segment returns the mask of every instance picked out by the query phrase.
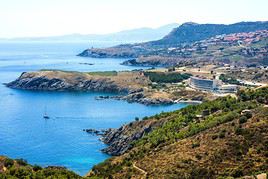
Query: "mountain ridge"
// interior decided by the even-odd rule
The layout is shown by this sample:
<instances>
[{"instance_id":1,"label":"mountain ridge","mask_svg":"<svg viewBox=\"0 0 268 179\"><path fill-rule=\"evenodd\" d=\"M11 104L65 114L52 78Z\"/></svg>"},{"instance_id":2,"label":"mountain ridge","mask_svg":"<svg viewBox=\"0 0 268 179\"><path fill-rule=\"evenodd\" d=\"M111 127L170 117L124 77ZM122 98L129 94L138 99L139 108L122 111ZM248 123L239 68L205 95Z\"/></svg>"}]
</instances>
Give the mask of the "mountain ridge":
<instances>
[{"instance_id":1,"label":"mountain ridge","mask_svg":"<svg viewBox=\"0 0 268 179\"><path fill-rule=\"evenodd\" d=\"M240 22L232 24L227 25L223 24L200 24L192 22L187 22L183 24L177 28L173 29L170 33L160 40L151 42L154 45L162 45L168 43L169 45L173 44L184 43L189 43L202 40L218 35L224 34L228 34L244 32L249 32L259 30L263 30L268 29L268 21L257 21L255 22ZM192 39L188 39L189 35Z\"/></svg>"},{"instance_id":2,"label":"mountain ridge","mask_svg":"<svg viewBox=\"0 0 268 179\"><path fill-rule=\"evenodd\" d=\"M97 41L119 42L124 43L128 42L129 43L146 41L155 40L161 38L174 28L179 26L180 25L176 23L172 23L170 24L164 25L156 28L152 28L146 27L124 30L117 32L105 34L82 34L76 33L64 35L55 36L41 37L23 37L4 39L6 38L0 38L0 41L6 41L10 42L15 41L61 41L65 42L65 41L69 42L76 41L74 42L80 41L84 42Z\"/></svg>"}]
</instances>

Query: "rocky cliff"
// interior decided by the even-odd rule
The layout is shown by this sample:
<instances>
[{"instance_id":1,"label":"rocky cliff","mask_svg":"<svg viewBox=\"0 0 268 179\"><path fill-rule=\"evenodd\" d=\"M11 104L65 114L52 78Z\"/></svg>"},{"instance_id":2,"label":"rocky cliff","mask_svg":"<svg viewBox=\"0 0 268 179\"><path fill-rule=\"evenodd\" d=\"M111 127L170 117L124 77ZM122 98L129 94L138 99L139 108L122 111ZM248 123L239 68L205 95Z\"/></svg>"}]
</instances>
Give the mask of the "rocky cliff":
<instances>
[{"instance_id":1,"label":"rocky cliff","mask_svg":"<svg viewBox=\"0 0 268 179\"><path fill-rule=\"evenodd\" d=\"M124 154L127 151L133 146L133 142L134 142L141 138L145 135L149 133L155 128L160 126L164 124L164 122L168 119L164 118L158 121L155 117L154 117L147 118L142 119L144 120L136 121L132 122L117 129L108 129L102 136L100 140L109 145L108 147L102 150L104 152L108 154L116 156Z\"/></svg>"},{"instance_id":2,"label":"rocky cliff","mask_svg":"<svg viewBox=\"0 0 268 179\"><path fill-rule=\"evenodd\" d=\"M13 88L31 90L55 91L92 91L113 92L117 92L128 93L131 89L116 83L116 82L107 77L96 77L83 73L74 72L52 71L40 71L38 72L23 73L20 77L14 81L6 84L7 87Z\"/></svg>"},{"instance_id":3,"label":"rocky cliff","mask_svg":"<svg viewBox=\"0 0 268 179\"><path fill-rule=\"evenodd\" d=\"M104 98L96 98L99 99L110 99L125 100L131 103L135 102L147 105L154 105L173 104L174 102L171 96L167 95L168 94L154 96L155 92L148 90L149 85L151 82L148 77L139 72L102 72L82 73L78 72L56 71L39 71L25 73L27 72L22 73L20 77L14 81L6 84L6 86L12 88L28 90L51 91L92 91L103 92L116 93L120 95Z\"/></svg>"}]
</instances>

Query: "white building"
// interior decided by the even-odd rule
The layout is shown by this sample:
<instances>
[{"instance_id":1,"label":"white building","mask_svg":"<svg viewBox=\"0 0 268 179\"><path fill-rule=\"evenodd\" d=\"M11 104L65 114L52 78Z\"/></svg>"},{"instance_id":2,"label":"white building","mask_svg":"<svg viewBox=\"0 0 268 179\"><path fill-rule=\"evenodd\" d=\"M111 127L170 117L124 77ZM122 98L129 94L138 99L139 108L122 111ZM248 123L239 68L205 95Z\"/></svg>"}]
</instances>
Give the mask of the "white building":
<instances>
[{"instance_id":1,"label":"white building","mask_svg":"<svg viewBox=\"0 0 268 179\"><path fill-rule=\"evenodd\" d=\"M237 91L237 85L224 85L221 80L217 79L209 79L197 77L191 77L189 83L190 87L197 89L206 91L210 91L224 93L236 93Z\"/></svg>"},{"instance_id":2,"label":"white building","mask_svg":"<svg viewBox=\"0 0 268 179\"><path fill-rule=\"evenodd\" d=\"M217 88L219 84L219 80L214 79L212 80L213 79L208 79L196 77L191 77L190 79L190 83L189 83L192 88L194 88L207 91L215 91Z\"/></svg>"}]
</instances>

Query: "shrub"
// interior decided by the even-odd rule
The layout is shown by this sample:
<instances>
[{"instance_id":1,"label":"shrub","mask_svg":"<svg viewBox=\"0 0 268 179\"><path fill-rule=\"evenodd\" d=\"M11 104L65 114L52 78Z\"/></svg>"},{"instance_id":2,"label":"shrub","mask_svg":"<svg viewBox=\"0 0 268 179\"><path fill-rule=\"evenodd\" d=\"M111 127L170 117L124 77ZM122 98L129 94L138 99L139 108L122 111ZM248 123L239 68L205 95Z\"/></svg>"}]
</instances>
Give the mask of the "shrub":
<instances>
[{"instance_id":1,"label":"shrub","mask_svg":"<svg viewBox=\"0 0 268 179\"><path fill-rule=\"evenodd\" d=\"M219 133L219 138L224 138L225 136L225 131L224 130Z\"/></svg>"},{"instance_id":2,"label":"shrub","mask_svg":"<svg viewBox=\"0 0 268 179\"><path fill-rule=\"evenodd\" d=\"M142 118L144 119L142 120L148 120L149 119L148 116L146 116Z\"/></svg>"},{"instance_id":3,"label":"shrub","mask_svg":"<svg viewBox=\"0 0 268 179\"><path fill-rule=\"evenodd\" d=\"M200 146L200 143L192 143L192 148L195 148Z\"/></svg>"},{"instance_id":4,"label":"shrub","mask_svg":"<svg viewBox=\"0 0 268 179\"><path fill-rule=\"evenodd\" d=\"M240 127L236 127L235 130L235 134L238 135L242 135L243 131L244 130Z\"/></svg>"},{"instance_id":5,"label":"shrub","mask_svg":"<svg viewBox=\"0 0 268 179\"><path fill-rule=\"evenodd\" d=\"M212 135L212 140L214 140L218 138L218 135Z\"/></svg>"},{"instance_id":6,"label":"shrub","mask_svg":"<svg viewBox=\"0 0 268 179\"><path fill-rule=\"evenodd\" d=\"M27 165L27 161L23 159L17 159L15 160L19 165L26 166Z\"/></svg>"},{"instance_id":7,"label":"shrub","mask_svg":"<svg viewBox=\"0 0 268 179\"><path fill-rule=\"evenodd\" d=\"M6 158L4 162L4 166L8 168L12 167L14 163L14 161L12 159Z\"/></svg>"},{"instance_id":8,"label":"shrub","mask_svg":"<svg viewBox=\"0 0 268 179\"><path fill-rule=\"evenodd\" d=\"M245 117L248 119L252 118L252 113L248 112L246 114L245 112Z\"/></svg>"},{"instance_id":9,"label":"shrub","mask_svg":"<svg viewBox=\"0 0 268 179\"><path fill-rule=\"evenodd\" d=\"M236 169L233 171L232 170L231 176L236 177L234 178L241 177L243 176L243 172L242 169L238 168Z\"/></svg>"},{"instance_id":10,"label":"shrub","mask_svg":"<svg viewBox=\"0 0 268 179\"><path fill-rule=\"evenodd\" d=\"M42 167L38 165L34 165L33 168L34 171L42 170Z\"/></svg>"},{"instance_id":11,"label":"shrub","mask_svg":"<svg viewBox=\"0 0 268 179\"><path fill-rule=\"evenodd\" d=\"M163 83L175 83L180 82L184 80L189 78L192 75L188 74L184 74L173 72L166 73L162 72L145 72L144 74L149 77L149 78L152 82Z\"/></svg>"},{"instance_id":12,"label":"shrub","mask_svg":"<svg viewBox=\"0 0 268 179\"><path fill-rule=\"evenodd\" d=\"M198 160L201 160L202 158L202 156L198 154L195 156Z\"/></svg>"},{"instance_id":13,"label":"shrub","mask_svg":"<svg viewBox=\"0 0 268 179\"><path fill-rule=\"evenodd\" d=\"M30 178L30 177L32 174L32 172L30 168L22 167L21 167L17 169L14 176L18 177L19 178Z\"/></svg>"},{"instance_id":14,"label":"shrub","mask_svg":"<svg viewBox=\"0 0 268 179\"><path fill-rule=\"evenodd\" d=\"M239 119L239 124L241 124L247 122L248 118L245 116L241 116Z\"/></svg>"}]
</instances>

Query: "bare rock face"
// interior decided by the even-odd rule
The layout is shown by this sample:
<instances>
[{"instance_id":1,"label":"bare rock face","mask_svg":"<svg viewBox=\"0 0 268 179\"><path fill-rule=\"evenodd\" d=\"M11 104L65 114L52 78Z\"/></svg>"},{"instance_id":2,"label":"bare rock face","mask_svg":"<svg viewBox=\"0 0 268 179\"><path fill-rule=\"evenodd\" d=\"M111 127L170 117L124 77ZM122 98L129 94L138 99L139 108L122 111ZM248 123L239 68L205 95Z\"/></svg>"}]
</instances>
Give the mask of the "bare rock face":
<instances>
[{"instance_id":1,"label":"bare rock face","mask_svg":"<svg viewBox=\"0 0 268 179\"><path fill-rule=\"evenodd\" d=\"M153 129L154 127L158 125L162 125L162 121L150 120L141 120L143 121L138 121L132 122L117 129L108 129L103 135L101 139L103 142L109 145L108 147L102 150L103 152L108 154L111 155L116 156L124 154L127 150L131 148L133 144L133 142L141 138L146 134L150 133Z\"/></svg>"},{"instance_id":2,"label":"bare rock face","mask_svg":"<svg viewBox=\"0 0 268 179\"><path fill-rule=\"evenodd\" d=\"M59 76L56 74L52 76L51 77L49 73L41 74L44 72L37 72L33 73L22 73L22 75L17 79L16 80L6 84L6 86L11 88L31 90L54 91L90 91L113 92L128 92L128 89L119 86L108 78L101 78L97 79L89 78L85 78L83 75L70 78L71 77L65 77Z\"/></svg>"},{"instance_id":3,"label":"bare rock face","mask_svg":"<svg viewBox=\"0 0 268 179\"><path fill-rule=\"evenodd\" d=\"M152 98L148 97L142 92L135 92L137 93L133 93L123 96L119 97L119 99L125 100L131 103L136 102L141 103L139 104L150 105L167 105L174 104L174 101L172 99L160 98Z\"/></svg>"}]
</instances>

